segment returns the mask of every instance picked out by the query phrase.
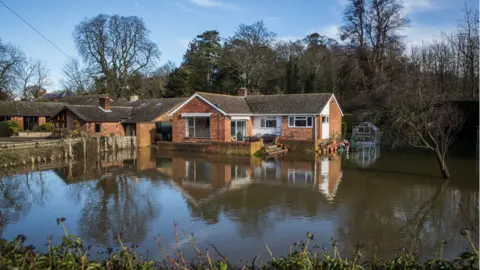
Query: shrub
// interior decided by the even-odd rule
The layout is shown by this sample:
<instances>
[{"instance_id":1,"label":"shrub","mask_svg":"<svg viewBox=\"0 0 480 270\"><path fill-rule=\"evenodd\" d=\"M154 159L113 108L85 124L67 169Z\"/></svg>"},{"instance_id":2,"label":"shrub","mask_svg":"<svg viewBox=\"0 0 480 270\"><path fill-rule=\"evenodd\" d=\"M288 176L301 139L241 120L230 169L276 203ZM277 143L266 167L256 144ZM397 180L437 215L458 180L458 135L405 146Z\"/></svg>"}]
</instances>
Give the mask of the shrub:
<instances>
[{"instance_id":1,"label":"shrub","mask_svg":"<svg viewBox=\"0 0 480 270\"><path fill-rule=\"evenodd\" d=\"M53 123L49 122L48 122L46 123L45 123L41 125L36 128L35 127L35 131L50 132L54 130L54 126Z\"/></svg>"},{"instance_id":2,"label":"shrub","mask_svg":"<svg viewBox=\"0 0 480 270\"><path fill-rule=\"evenodd\" d=\"M10 121L4 121L0 122L0 136L10 136L15 135L22 131L23 131L23 129L17 122L9 120Z\"/></svg>"}]
</instances>

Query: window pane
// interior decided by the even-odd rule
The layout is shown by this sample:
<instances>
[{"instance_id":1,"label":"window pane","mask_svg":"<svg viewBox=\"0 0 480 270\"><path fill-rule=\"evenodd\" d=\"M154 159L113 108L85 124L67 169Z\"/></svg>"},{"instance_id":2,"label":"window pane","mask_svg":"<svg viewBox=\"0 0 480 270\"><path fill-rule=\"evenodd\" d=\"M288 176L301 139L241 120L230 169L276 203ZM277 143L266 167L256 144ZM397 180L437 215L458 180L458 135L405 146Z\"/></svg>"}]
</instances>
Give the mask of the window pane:
<instances>
[{"instance_id":1,"label":"window pane","mask_svg":"<svg viewBox=\"0 0 480 270\"><path fill-rule=\"evenodd\" d=\"M187 126L192 127L194 126L194 118L186 118L187 124Z\"/></svg>"},{"instance_id":2,"label":"window pane","mask_svg":"<svg viewBox=\"0 0 480 270\"><path fill-rule=\"evenodd\" d=\"M188 129L187 127L187 132L186 136L189 137L194 137L194 129L193 127L189 127Z\"/></svg>"},{"instance_id":3,"label":"window pane","mask_svg":"<svg viewBox=\"0 0 480 270\"><path fill-rule=\"evenodd\" d=\"M295 126L300 127L304 127L308 124L307 123L306 119L297 118L295 121Z\"/></svg>"},{"instance_id":4,"label":"window pane","mask_svg":"<svg viewBox=\"0 0 480 270\"><path fill-rule=\"evenodd\" d=\"M268 119L270 120L266 120L266 127L276 127L276 120Z\"/></svg>"},{"instance_id":5,"label":"window pane","mask_svg":"<svg viewBox=\"0 0 480 270\"><path fill-rule=\"evenodd\" d=\"M295 125L294 121L294 117L289 117L289 126L294 126Z\"/></svg>"},{"instance_id":6,"label":"window pane","mask_svg":"<svg viewBox=\"0 0 480 270\"><path fill-rule=\"evenodd\" d=\"M312 117L309 117L307 118L308 122L308 126L311 127L312 125Z\"/></svg>"},{"instance_id":7,"label":"window pane","mask_svg":"<svg viewBox=\"0 0 480 270\"><path fill-rule=\"evenodd\" d=\"M205 138L209 137L209 133L210 123L209 118L205 117L195 117L195 135L193 136L200 138Z\"/></svg>"},{"instance_id":8,"label":"window pane","mask_svg":"<svg viewBox=\"0 0 480 270\"><path fill-rule=\"evenodd\" d=\"M266 127L266 121L263 117L261 120L261 125L262 129L264 127Z\"/></svg>"}]
</instances>

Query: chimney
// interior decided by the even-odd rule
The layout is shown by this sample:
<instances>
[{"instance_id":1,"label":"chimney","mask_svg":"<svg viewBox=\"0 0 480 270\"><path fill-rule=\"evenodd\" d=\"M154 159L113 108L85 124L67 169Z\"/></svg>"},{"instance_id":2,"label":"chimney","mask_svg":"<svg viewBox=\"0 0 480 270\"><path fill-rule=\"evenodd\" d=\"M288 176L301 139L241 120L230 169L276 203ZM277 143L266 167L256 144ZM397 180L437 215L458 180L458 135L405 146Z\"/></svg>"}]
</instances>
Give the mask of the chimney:
<instances>
[{"instance_id":1,"label":"chimney","mask_svg":"<svg viewBox=\"0 0 480 270\"><path fill-rule=\"evenodd\" d=\"M110 111L110 101L111 101L109 97L107 96L103 96L105 97L100 97L99 99L99 103L100 107L107 111Z\"/></svg>"},{"instance_id":2,"label":"chimney","mask_svg":"<svg viewBox=\"0 0 480 270\"><path fill-rule=\"evenodd\" d=\"M130 101L137 101L138 99L138 95L134 95L130 96Z\"/></svg>"},{"instance_id":3,"label":"chimney","mask_svg":"<svg viewBox=\"0 0 480 270\"><path fill-rule=\"evenodd\" d=\"M237 95L242 97L246 97L248 94L248 90L244 87L240 88L237 91Z\"/></svg>"}]
</instances>

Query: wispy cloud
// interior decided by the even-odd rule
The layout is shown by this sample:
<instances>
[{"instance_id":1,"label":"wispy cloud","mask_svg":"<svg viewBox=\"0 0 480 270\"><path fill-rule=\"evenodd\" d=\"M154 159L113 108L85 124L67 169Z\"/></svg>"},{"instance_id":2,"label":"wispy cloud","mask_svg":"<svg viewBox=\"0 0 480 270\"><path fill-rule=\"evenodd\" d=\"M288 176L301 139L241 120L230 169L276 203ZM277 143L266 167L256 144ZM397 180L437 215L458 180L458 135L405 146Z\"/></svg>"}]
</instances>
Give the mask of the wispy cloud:
<instances>
[{"instance_id":1,"label":"wispy cloud","mask_svg":"<svg viewBox=\"0 0 480 270\"><path fill-rule=\"evenodd\" d=\"M218 0L189 0L190 3L203 7L213 8L212 7L228 9L233 10L237 10L238 8L236 6L222 2Z\"/></svg>"},{"instance_id":2,"label":"wispy cloud","mask_svg":"<svg viewBox=\"0 0 480 270\"><path fill-rule=\"evenodd\" d=\"M403 0L404 12L405 14L409 14L415 12L422 12L439 8L439 1L427 0Z\"/></svg>"},{"instance_id":3,"label":"wispy cloud","mask_svg":"<svg viewBox=\"0 0 480 270\"><path fill-rule=\"evenodd\" d=\"M437 39L441 38L442 33L448 34L453 33L456 29L455 25L436 26L422 25L417 25L407 28L401 31L401 34L405 36L405 40L408 46L418 46L423 44L421 43L427 43Z\"/></svg>"},{"instance_id":4,"label":"wispy cloud","mask_svg":"<svg viewBox=\"0 0 480 270\"><path fill-rule=\"evenodd\" d=\"M331 24L333 25L329 25L322 27L314 29L310 29L307 33L308 34L315 33L315 32L321 35L322 35L326 36L330 38L339 39L340 35L340 26L336 24Z\"/></svg>"}]
</instances>

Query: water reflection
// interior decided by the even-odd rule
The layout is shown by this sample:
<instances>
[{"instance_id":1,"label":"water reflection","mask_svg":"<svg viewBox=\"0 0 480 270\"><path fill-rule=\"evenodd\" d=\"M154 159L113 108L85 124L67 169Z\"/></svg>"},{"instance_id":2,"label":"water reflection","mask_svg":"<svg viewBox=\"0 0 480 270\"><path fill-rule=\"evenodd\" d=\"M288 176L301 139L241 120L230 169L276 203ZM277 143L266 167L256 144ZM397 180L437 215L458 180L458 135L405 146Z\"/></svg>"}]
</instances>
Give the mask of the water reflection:
<instances>
[{"instance_id":1,"label":"water reflection","mask_svg":"<svg viewBox=\"0 0 480 270\"><path fill-rule=\"evenodd\" d=\"M353 149L353 151L350 155L350 158L359 166L364 168L369 166L375 163L375 162L380 156L380 145L362 145L364 146L359 146Z\"/></svg>"},{"instance_id":2,"label":"water reflection","mask_svg":"<svg viewBox=\"0 0 480 270\"><path fill-rule=\"evenodd\" d=\"M436 176L436 171L427 165L433 160L417 154L384 153L367 167L353 154L348 160L336 155L314 159L289 155L275 160L263 160L256 158L239 158L177 153L157 153L148 149L136 152L121 152L114 155L90 157L69 163L59 163L48 171L21 173L3 178L0 182L0 191L3 195L0 206L6 225L3 236L10 239L21 233L28 233L30 241L40 248L45 242L45 236L59 231L54 222L57 217L66 216L68 229L91 244L115 245L112 235L116 232L122 232L126 243L139 243L146 250L155 248L153 236L159 233L165 236L167 242L173 242L172 223L174 219L187 232L196 232L201 246L212 242L233 259L249 259L263 250L263 244L268 244L275 254L284 254L292 243L302 239L307 231L317 234L316 242L330 247L330 238L335 236L346 255L357 242L365 243L366 253L371 253L377 246L379 255L388 256L393 248L405 247L430 255L438 250L439 242L446 239L449 243L445 248L445 254L450 257L467 246L457 232L469 225L459 208L460 203L472 220L478 220L478 183L474 171L475 159L451 159L450 164L453 177L448 183Z\"/></svg>"}]
</instances>

